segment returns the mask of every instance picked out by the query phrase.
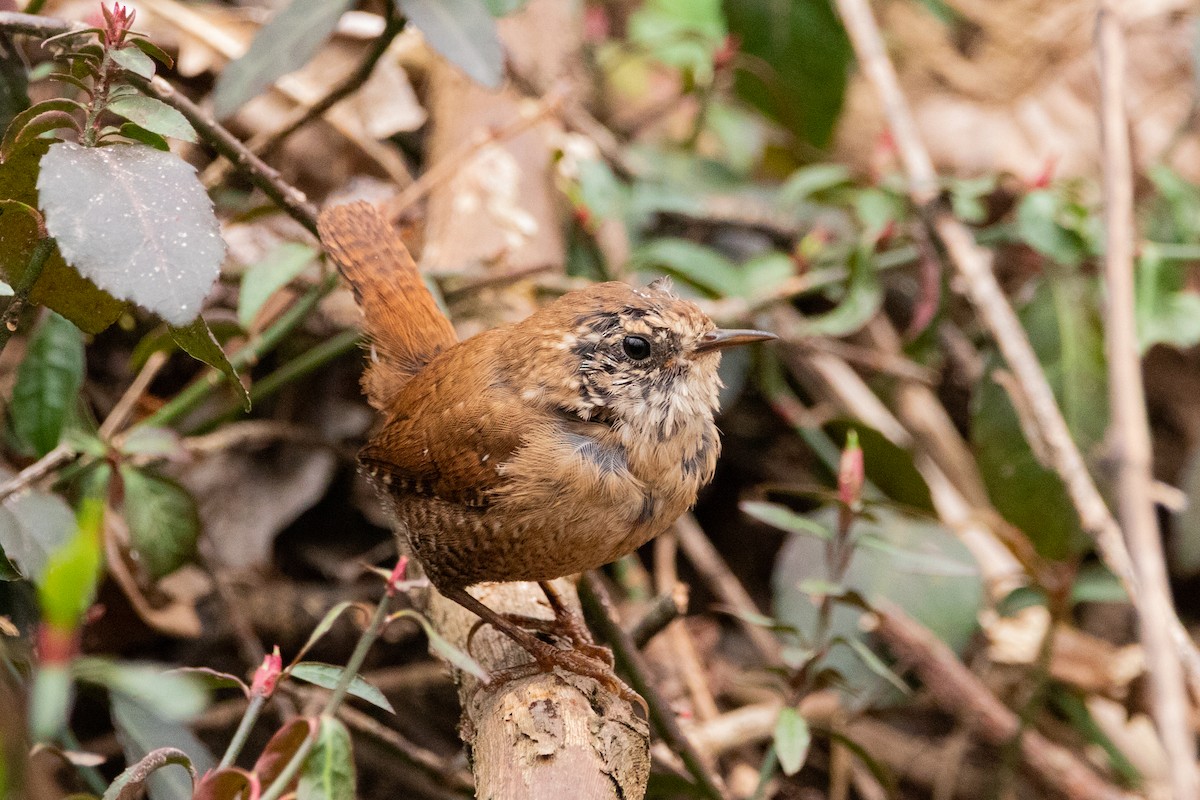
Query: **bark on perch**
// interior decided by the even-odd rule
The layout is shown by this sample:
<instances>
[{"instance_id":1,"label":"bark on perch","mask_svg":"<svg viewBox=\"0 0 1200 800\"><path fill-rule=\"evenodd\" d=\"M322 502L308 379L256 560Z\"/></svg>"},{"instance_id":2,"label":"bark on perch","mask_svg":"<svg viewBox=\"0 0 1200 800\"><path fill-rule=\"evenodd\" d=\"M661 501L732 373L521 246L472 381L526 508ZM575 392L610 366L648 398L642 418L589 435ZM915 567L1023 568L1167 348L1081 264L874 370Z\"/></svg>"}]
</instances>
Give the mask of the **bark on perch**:
<instances>
[{"instance_id":1,"label":"bark on perch","mask_svg":"<svg viewBox=\"0 0 1200 800\"><path fill-rule=\"evenodd\" d=\"M456 671L463 711L460 732L472 758L477 797L493 800L562 800L566 786L570 797L582 800L635 800L644 796L650 768L648 726L627 703L589 678L558 672L511 681L498 687L480 686L472 676ZM553 617L537 584L485 584L470 591L489 606L506 611L549 619ZM472 636L470 654L490 672L530 662L529 655L504 635L484 625ZM465 650L467 639L479 618L433 591L428 615L436 629L455 645ZM555 584L577 615L580 611L573 584L561 579Z\"/></svg>"}]
</instances>

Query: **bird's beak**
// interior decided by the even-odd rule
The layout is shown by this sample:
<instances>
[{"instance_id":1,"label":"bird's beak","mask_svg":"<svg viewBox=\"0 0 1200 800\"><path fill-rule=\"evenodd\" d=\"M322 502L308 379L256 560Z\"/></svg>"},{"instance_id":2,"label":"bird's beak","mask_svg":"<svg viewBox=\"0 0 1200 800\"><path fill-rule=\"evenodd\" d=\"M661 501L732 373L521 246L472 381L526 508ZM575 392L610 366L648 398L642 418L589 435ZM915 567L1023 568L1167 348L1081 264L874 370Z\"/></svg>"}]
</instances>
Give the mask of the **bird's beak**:
<instances>
[{"instance_id":1,"label":"bird's beak","mask_svg":"<svg viewBox=\"0 0 1200 800\"><path fill-rule=\"evenodd\" d=\"M758 330L734 329L716 329L705 334L694 349L694 353L706 353L730 347L762 341L777 339L776 335L772 333Z\"/></svg>"}]
</instances>

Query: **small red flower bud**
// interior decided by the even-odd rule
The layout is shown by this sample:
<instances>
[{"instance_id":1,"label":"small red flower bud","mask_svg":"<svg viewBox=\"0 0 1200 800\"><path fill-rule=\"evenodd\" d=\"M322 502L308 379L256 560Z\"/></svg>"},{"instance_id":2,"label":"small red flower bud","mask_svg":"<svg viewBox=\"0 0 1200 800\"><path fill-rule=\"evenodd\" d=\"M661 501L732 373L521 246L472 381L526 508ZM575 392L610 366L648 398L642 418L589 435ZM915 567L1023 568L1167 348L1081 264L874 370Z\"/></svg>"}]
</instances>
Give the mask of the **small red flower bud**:
<instances>
[{"instance_id":1,"label":"small red flower bud","mask_svg":"<svg viewBox=\"0 0 1200 800\"><path fill-rule=\"evenodd\" d=\"M586 230L590 231L592 226L592 215L587 206L580 204L575 207L573 212L575 220L580 227Z\"/></svg>"},{"instance_id":2,"label":"small red flower bud","mask_svg":"<svg viewBox=\"0 0 1200 800\"><path fill-rule=\"evenodd\" d=\"M847 436L846 446L841 455L838 474L838 498L844 506L853 509L860 505L862 492L865 480L865 469L863 452L859 444L856 431L850 430Z\"/></svg>"},{"instance_id":3,"label":"small red flower bud","mask_svg":"<svg viewBox=\"0 0 1200 800\"><path fill-rule=\"evenodd\" d=\"M37 654L40 661L43 665L65 665L72 661L79 651L79 630L64 630L54 626L43 623L37 629Z\"/></svg>"},{"instance_id":4,"label":"small red flower bud","mask_svg":"<svg viewBox=\"0 0 1200 800\"><path fill-rule=\"evenodd\" d=\"M1032 190L1043 189L1048 187L1052 181L1057 167L1058 159L1058 155L1051 155L1045 159L1040 171L1033 177L1027 181L1028 188Z\"/></svg>"},{"instance_id":5,"label":"small red flower bud","mask_svg":"<svg viewBox=\"0 0 1200 800\"><path fill-rule=\"evenodd\" d=\"M401 588L401 584L405 581L408 561L407 555L401 555L397 562L387 581L386 592L388 597L395 597Z\"/></svg>"},{"instance_id":6,"label":"small red flower bud","mask_svg":"<svg viewBox=\"0 0 1200 800\"><path fill-rule=\"evenodd\" d=\"M713 65L715 69L719 70L728 66L739 51L741 44L741 38L735 34L728 34L719 47L714 51L713 58Z\"/></svg>"},{"instance_id":7,"label":"small red flower bud","mask_svg":"<svg viewBox=\"0 0 1200 800\"><path fill-rule=\"evenodd\" d=\"M251 688L251 696L257 696L270 697L273 693L282 670L282 661L279 647L275 646L272 653L265 656L262 663L253 676Z\"/></svg>"}]
</instances>

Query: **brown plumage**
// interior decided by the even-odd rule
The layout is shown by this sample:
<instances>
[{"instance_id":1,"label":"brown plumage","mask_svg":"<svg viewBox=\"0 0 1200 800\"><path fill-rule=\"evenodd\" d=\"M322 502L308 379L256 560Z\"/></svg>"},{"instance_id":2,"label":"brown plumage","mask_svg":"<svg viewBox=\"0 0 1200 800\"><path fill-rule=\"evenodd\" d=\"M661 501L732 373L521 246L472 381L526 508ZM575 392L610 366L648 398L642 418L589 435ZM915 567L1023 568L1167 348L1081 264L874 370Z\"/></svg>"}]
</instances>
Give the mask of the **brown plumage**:
<instances>
[{"instance_id":1,"label":"brown plumage","mask_svg":"<svg viewBox=\"0 0 1200 800\"><path fill-rule=\"evenodd\" d=\"M665 282L638 289L619 283L603 283L564 296L520 322L493 329L458 344L398 238L370 206L359 204L323 212L321 235L356 292L375 351L363 385L386 419L359 456L436 587L513 636L545 667L559 665L594 675L596 670L535 638L465 593L465 588L481 581L549 580L612 562L660 533L693 503L699 488L711 478L720 446L713 415L717 407L719 348L773 337L757 331L720 331L695 304L675 297Z\"/></svg>"},{"instance_id":2,"label":"brown plumage","mask_svg":"<svg viewBox=\"0 0 1200 800\"><path fill-rule=\"evenodd\" d=\"M387 410L391 397L434 356L457 342L455 331L428 291L407 248L375 208L365 201L328 208L319 217L318 228L323 244L351 286L364 317L365 329L371 345L370 364L364 374L363 385L368 400L376 409Z\"/></svg>"}]
</instances>

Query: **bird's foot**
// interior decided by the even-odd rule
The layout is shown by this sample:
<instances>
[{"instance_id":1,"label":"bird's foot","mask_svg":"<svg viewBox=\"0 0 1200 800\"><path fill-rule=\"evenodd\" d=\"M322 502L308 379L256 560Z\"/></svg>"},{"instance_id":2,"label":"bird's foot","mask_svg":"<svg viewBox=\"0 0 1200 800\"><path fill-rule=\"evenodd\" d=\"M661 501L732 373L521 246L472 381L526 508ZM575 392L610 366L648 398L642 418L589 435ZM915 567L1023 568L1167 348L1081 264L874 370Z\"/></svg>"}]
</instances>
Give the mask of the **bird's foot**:
<instances>
[{"instance_id":1,"label":"bird's foot","mask_svg":"<svg viewBox=\"0 0 1200 800\"><path fill-rule=\"evenodd\" d=\"M586 625L576 616L569 612L564 615L558 615L553 619L548 619L516 614L503 614L505 619L522 628L551 636L570 644L570 650L576 651L593 660L605 663L610 670L614 664L612 653L610 649L596 643Z\"/></svg>"},{"instance_id":2,"label":"bird's foot","mask_svg":"<svg viewBox=\"0 0 1200 800\"><path fill-rule=\"evenodd\" d=\"M533 657L534 661L496 671L491 674L488 686L494 688L513 681L543 673L553 673L556 668L593 679L604 688L626 701L640 706L644 715L648 717L648 707L645 700L617 676L613 670L611 650L592 644L589 652L581 649L562 649L540 642L544 647L527 649ZM604 658L593 657L590 652L602 651Z\"/></svg>"}]
</instances>

